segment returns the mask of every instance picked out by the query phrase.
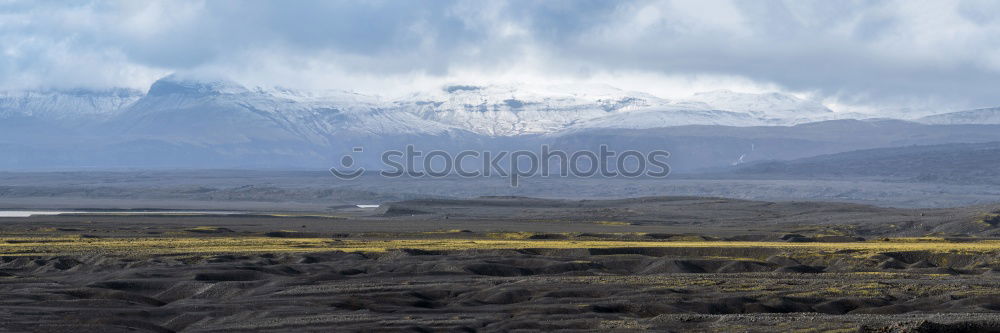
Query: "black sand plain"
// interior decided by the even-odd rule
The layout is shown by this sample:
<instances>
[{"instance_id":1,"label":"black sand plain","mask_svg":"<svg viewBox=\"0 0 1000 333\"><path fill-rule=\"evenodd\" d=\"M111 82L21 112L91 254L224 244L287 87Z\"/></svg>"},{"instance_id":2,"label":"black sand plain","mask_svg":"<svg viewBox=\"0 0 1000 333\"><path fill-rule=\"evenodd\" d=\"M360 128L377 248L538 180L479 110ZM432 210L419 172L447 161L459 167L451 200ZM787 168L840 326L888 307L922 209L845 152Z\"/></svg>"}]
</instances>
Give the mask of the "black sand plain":
<instances>
[{"instance_id":1,"label":"black sand plain","mask_svg":"<svg viewBox=\"0 0 1000 333\"><path fill-rule=\"evenodd\" d=\"M391 203L376 209L342 208L320 212L262 212L222 215L154 211L0 218L0 331L77 332L413 331L418 332L571 331L842 332L1000 332L1000 242L1000 206L929 209L885 208L846 203L749 201L698 197L654 197L614 200L552 200L515 197L486 197L472 200L423 199Z\"/></svg>"}]
</instances>

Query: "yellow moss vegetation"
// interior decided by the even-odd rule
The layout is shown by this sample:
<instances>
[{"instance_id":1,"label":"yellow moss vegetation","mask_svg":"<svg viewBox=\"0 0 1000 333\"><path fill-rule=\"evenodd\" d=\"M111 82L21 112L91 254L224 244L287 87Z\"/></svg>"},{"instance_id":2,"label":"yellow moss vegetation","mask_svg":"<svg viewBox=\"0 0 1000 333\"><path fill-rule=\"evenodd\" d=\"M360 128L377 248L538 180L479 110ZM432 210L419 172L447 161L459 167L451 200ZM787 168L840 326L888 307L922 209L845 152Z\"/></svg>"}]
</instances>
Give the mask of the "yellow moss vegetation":
<instances>
[{"instance_id":1,"label":"yellow moss vegetation","mask_svg":"<svg viewBox=\"0 0 1000 333\"><path fill-rule=\"evenodd\" d=\"M1000 251L1000 241L986 241L957 243L935 242L877 242L821 243L684 241L623 241L601 240L540 240L518 239L521 234L503 234L505 239L391 239L369 240L336 240L328 238L221 237L107 238L55 237L0 237L0 255L46 255L92 253L151 254L298 252L340 251L359 252L380 252L389 250L409 248L431 250L552 248L608 248L631 247L664 248L771 248L807 252L851 250L864 253L873 253L891 251L917 251L975 253Z\"/></svg>"},{"instance_id":2,"label":"yellow moss vegetation","mask_svg":"<svg viewBox=\"0 0 1000 333\"><path fill-rule=\"evenodd\" d=\"M595 221L594 224L606 225L611 226L629 226L633 225L633 224L629 222L619 221Z\"/></svg>"}]
</instances>

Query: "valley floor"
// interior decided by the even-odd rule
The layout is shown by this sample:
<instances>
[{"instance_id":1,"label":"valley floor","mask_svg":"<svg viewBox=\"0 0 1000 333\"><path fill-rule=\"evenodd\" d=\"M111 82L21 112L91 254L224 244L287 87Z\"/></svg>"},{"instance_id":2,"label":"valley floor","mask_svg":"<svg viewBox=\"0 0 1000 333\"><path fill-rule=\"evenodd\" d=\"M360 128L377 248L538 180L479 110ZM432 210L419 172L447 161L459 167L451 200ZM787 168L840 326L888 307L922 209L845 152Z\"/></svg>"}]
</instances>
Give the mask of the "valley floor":
<instances>
[{"instance_id":1,"label":"valley floor","mask_svg":"<svg viewBox=\"0 0 1000 333\"><path fill-rule=\"evenodd\" d=\"M488 198L477 200L420 200L390 204L377 210L350 209L321 213L263 213L224 215L170 212L77 214L0 219L0 331L81 332L409 331L703 331L707 332L844 331L881 332L1000 331L1000 241L994 236L992 220L973 208L946 210L900 210L845 204L807 203L765 203L704 198L651 198L605 201L570 201L517 198ZM908 230L874 226L912 221Z\"/></svg>"}]
</instances>

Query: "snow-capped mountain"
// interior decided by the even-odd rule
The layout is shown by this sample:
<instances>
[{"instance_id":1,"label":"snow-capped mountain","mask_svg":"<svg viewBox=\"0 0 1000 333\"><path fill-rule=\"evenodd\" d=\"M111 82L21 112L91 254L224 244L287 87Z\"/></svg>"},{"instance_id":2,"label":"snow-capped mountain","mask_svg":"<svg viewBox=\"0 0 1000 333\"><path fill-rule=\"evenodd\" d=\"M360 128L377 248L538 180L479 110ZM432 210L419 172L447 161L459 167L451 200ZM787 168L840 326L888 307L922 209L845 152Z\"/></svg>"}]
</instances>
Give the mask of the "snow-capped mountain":
<instances>
[{"instance_id":1,"label":"snow-capped mountain","mask_svg":"<svg viewBox=\"0 0 1000 333\"><path fill-rule=\"evenodd\" d=\"M698 93L691 97L691 101L704 103L714 109L746 113L755 117L761 118L780 119L793 122L800 121L807 121L829 116L834 112L818 101L802 99L791 95L774 92L757 94L749 93L740 93L727 90L718 90L709 92Z\"/></svg>"},{"instance_id":2,"label":"snow-capped mountain","mask_svg":"<svg viewBox=\"0 0 1000 333\"><path fill-rule=\"evenodd\" d=\"M329 144L344 136L365 136L419 134L444 134L453 128L421 119L413 114L384 108L376 98L345 92L326 92L320 94L279 89L249 89L231 82L221 81L198 81L168 76L154 83L147 94L127 108L109 125L124 135L143 137L166 137L183 142L242 143L258 140L269 141L303 141L315 144Z\"/></svg>"},{"instance_id":3,"label":"snow-capped mountain","mask_svg":"<svg viewBox=\"0 0 1000 333\"><path fill-rule=\"evenodd\" d=\"M193 79L172 75L155 82L145 94L133 90L21 92L0 94L0 116L65 121L106 121L114 133L143 137L170 137L178 141L247 142L259 138L274 140L292 138L318 144L327 144L347 136L412 135L442 135L455 132L468 132L490 137L556 133L592 128L651 128L690 125L720 125L733 126L788 125L835 118L835 114L818 102L778 93L754 94L719 91L697 94L688 99L668 100L643 92L627 91L604 85L452 85L391 100L382 97L342 91L301 91L279 88L249 88L224 80Z\"/></svg>"},{"instance_id":4,"label":"snow-capped mountain","mask_svg":"<svg viewBox=\"0 0 1000 333\"><path fill-rule=\"evenodd\" d=\"M917 119L917 122L928 124L959 125L977 125L1000 124L1000 107L995 108L988 108L971 110L948 113L936 115L928 116Z\"/></svg>"},{"instance_id":5,"label":"snow-capped mountain","mask_svg":"<svg viewBox=\"0 0 1000 333\"><path fill-rule=\"evenodd\" d=\"M650 128L692 125L756 126L763 125L791 125L813 121L835 119L837 115L818 102L778 93L754 94L719 91L697 94L690 99L668 100L645 93L621 90L613 87L596 85L560 86L532 86L518 85L496 86L459 86L446 87L437 95L415 95L395 103L403 110L414 113L425 119L446 124L488 136L507 136L529 134L547 134L591 128Z\"/></svg>"},{"instance_id":6,"label":"snow-capped mountain","mask_svg":"<svg viewBox=\"0 0 1000 333\"><path fill-rule=\"evenodd\" d=\"M541 86L509 85L477 86L456 85L444 87L439 93L415 94L394 103L401 111L415 114L424 119L445 124L489 136L503 136L550 133L562 130L579 121L669 103L667 101L645 93L624 91L613 87L598 85L567 86L563 85Z\"/></svg>"},{"instance_id":7,"label":"snow-capped mountain","mask_svg":"<svg viewBox=\"0 0 1000 333\"><path fill-rule=\"evenodd\" d=\"M747 126L787 126L823 120L837 119L838 115L817 101L801 99L791 95L776 93L752 94L721 90L696 94L689 98L646 106L631 110L580 121L568 128L573 131L585 130L591 128L606 128L639 129L694 125Z\"/></svg>"},{"instance_id":8,"label":"snow-capped mountain","mask_svg":"<svg viewBox=\"0 0 1000 333\"><path fill-rule=\"evenodd\" d=\"M591 119L584 120L571 125L567 130L572 131L578 131L596 128L623 129L644 129L676 126L699 125L746 126L766 125L767 119L758 118L746 113L728 111L685 108L650 108L642 110L613 114Z\"/></svg>"},{"instance_id":9,"label":"snow-capped mountain","mask_svg":"<svg viewBox=\"0 0 1000 333\"><path fill-rule=\"evenodd\" d=\"M307 91L268 87L248 87L228 81L168 76L153 83L145 93L130 90L21 92L0 94L0 168L64 167L335 167L347 153L360 165L382 167L379 152L402 149L411 143L426 151L431 149L455 152L465 150L510 151L548 145L585 149L601 144L626 148L668 149L676 159L673 168L690 170L730 165L734 161L800 157L820 151L828 153L895 142L927 143L995 139L992 129L942 128L943 137L921 135L888 141L875 140L890 127L900 127L900 133L919 129L936 133L926 125L909 122L879 122L877 126L859 126L859 121L814 122L854 116L830 111L820 103L777 93L751 94L720 91L698 94L686 99L667 99L641 92L623 90L603 85L452 85L392 99L346 91ZM985 109L925 118L925 122L960 123L996 123L1000 109ZM858 142L843 142L844 131L858 130ZM774 131L786 136L763 135ZM781 126L754 129L748 126Z\"/></svg>"},{"instance_id":10,"label":"snow-capped mountain","mask_svg":"<svg viewBox=\"0 0 1000 333\"><path fill-rule=\"evenodd\" d=\"M19 117L29 117L53 120L75 120L89 118L103 119L114 115L143 96L142 92L130 89L119 89L93 90L78 89L74 90L17 91L0 92L0 118Z\"/></svg>"}]
</instances>

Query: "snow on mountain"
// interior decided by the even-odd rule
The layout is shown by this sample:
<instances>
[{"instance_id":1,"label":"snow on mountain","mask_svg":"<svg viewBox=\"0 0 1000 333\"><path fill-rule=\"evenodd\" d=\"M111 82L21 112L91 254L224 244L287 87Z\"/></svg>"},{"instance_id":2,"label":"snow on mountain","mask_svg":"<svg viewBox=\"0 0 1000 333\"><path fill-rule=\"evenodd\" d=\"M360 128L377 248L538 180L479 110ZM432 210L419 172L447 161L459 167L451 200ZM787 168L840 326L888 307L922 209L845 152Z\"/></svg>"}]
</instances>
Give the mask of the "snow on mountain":
<instances>
[{"instance_id":1,"label":"snow on mountain","mask_svg":"<svg viewBox=\"0 0 1000 333\"><path fill-rule=\"evenodd\" d=\"M570 132L591 128L612 128L635 129L693 125L751 126L787 126L810 122L843 118L843 116L835 113L816 101L800 99L794 96L778 93L753 94L749 93L738 93L726 90L716 91L696 94L690 98L628 111L580 121L569 127Z\"/></svg>"},{"instance_id":2,"label":"snow on mountain","mask_svg":"<svg viewBox=\"0 0 1000 333\"><path fill-rule=\"evenodd\" d=\"M543 134L592 128L646 128L691 125L755 126L764 125L791 125L813 121L837 119L838 115L817 101L801 99L791 95L776 93L757 94L739 93L723 90L697 94L688 99L667 100L646 93L627 91L603 85L508 85L478 86L457 85L445 87L437 94L415 95L396 102L402 108L411 110L422 118L454 126L487 136L506 136L528 134Z\"/></svg>"},{"instance_id":3,"label":"snow on mountain","mask_svg":"<svg viewBox=\"0 0 1000 333\"><path fill-rule=\"evenodd\" d=\"M574 124L567 129L571 132L593 128L641 129L676 126L700 125L745 126L766 125L766 120L757 118L745 113L717 110L666 109L650 109L645 110L614 114L603 117L585 120Z\"/></svg>"},{"instance_id":4,"label":"snow on mountain","mask_svg":"<svg viewBox=\"0 0 1000 333\"><path fill-rule=\"evenodd\" d=\"M561 85L541 86L511 85L473 86L455 85L443 88L439 93L417 94L395 102L399 108L413 113L424 119L462 128L477 133L490 136L502 136L549 133L561 130L579 121L668 103L670 102L645 93L630 92L603 85L585 85L571 86Z\"/></svg>"},{"instance_id":5,"label":"snow on mountain","mask_svg":"<svg viewBox=\"0 0 1000 333\"><path fill-rule=\"evenodd\" d=\"M806 119L827 116L834 112L818 101L801 99L791 95L774 92L758 94L750 93L740 93L727 90L718 90L709 92L698 93L691 97L690 100L705 103L716 109L737 112L747 113L756 117L785 119L789 120Z\"/></svg>"},{"instance_id":6,"label":"snow on mountain","mask_svg":"<svg viewBox=\"0 0 1000 333\"><path fill-rule=\"evenodd\" d=\"M52 120L73 120L89 118L104 118L112 116L144 95L138 90L124 89L92 90L78 89L76 90L17 91L0 92L0 117L5 118L17 116L22 117L29 117Z\"/></svg>"},{"instance_id":7,"label":"snow on mountain","mask_svg":"<svg viewBox=\"0 0 1000 333\"><path fill-rule=\"evenodd\" d=\"M737 129L731 127L762 126L788 126L789 131L803 131L835 141L861 122L814 122L860 116L834 112L817 102L777 93L751 94L720 91L698 94L686 99L664 99L644 92L627 91L603 85L454 85L393 99L339 90L299 90L269 87L247 87L233 82L168 76L153 83L145 94L131 90L14 92L0 93L0 145L5 149L7 159L0 159L0 166L21 168L33 165L103 166L296 167L329 167L341 162L340 157L349 152L359 166L384 167L377 152L417 144L424 148L452 151L481 148L518 149L525 144L550 143L588 144L596 129L609 129L593 140L636 144L630 139L617 139L639 129L694 125L713 125L730 127L696 127L676 130L706 133L694 139L679 135L651 145L666 145L686 161L678 167L690 169L721 165L745 158L748 150L759 149L747 159L787 156L788 147L799 147L799 153L828 148L826 141L815 144L794 135L763 148L736 133L784 130L775 128ZM922 118L925 123L1000 124L1000 108L955 113ZM715 147L710 155L703 155L702 143ZM897 121L905 126L922 126L911 122ZM354 147L365 148L355 154Z\"/></svg>"},{"instance_id":8,"label":"snow on mountain","mask_svg":"<svg viewBox=\"0 0 1000 333\"><path fill-rule=\"evenodd\" d=\"M977 124L979 125L1000 124L1000 107L996 107L955 112L923 117L916 120L918 122L928 124L957 125Z\"/></svg>"},{"instance_id":9,"label":"snow on mountain","mask_svg":"<svg viewBox=\"0 0 1000 333\"><path fill-rule=\"evenodd\" d=\"M0 94L0 116L24 116L41 119L105 121L112 132L134 137L163 138L191 143L243 143L258 140L297 140L317 144L329 144L350 137L416 135L476 134L490 137L556 133L594 128L647 128L694 125L753 126L762 125L792 125L811 121L835 119L839 116L818 102L780 93L750 94L722 90L697 94L687 99L667 100L647 93L621 90L607 85L581 84L543 85L514 84L481 86L453 85L389 100L376 96L336 90L306 91L278 88L247 87L224 80L194 79L172 75L154 82L145 95L134 90L25 92Z\"/></svg>"},{"instance_id":10,"label":"snow on mountain","mask_svg":"<svg viewBox=\"0 0 1000 333\"><path fill-rule=\"evenodd\" d=\"M168 76L153 84L148 94L129 107L112 125L125 134L146 137L169 137L175 140L202 143L244 143L257 140L278 141L304 141L315 144L329 144L343 136L364 136L422 134L440 135L450 131L451 127L424 120L412 114L384 108L376 98L345 92L298 92L285 89L246 88L232 82L220 81L194 81Z\"/></svg>"}]
</instances>

